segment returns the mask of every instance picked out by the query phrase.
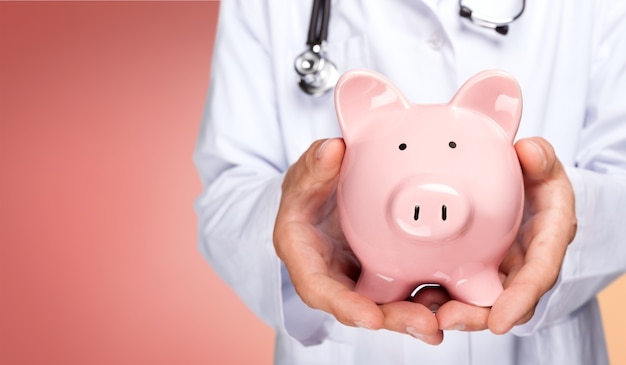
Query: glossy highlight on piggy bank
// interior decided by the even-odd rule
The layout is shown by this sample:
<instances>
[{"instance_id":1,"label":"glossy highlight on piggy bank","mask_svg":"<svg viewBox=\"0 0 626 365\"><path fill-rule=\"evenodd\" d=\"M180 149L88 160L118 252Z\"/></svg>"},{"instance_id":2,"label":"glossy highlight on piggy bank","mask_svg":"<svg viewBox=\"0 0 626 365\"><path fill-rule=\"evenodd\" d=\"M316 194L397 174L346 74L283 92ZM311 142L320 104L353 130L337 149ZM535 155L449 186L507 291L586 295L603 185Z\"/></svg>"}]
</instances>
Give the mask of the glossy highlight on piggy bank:
<instances>
[{"instance_id":1,"label":"glossy highlight on piggy bank","mask_svg":"<svg viewBox=\"0 0 626 365\"><path fill-rule=\"evenodd\" d=\"M498 271L499 265L514 241L522 219L524 195L522 173L513 144L521 118L522 102L520 87L513 77L500 70L483 71L467 81L448 104L413 105L385 76L367 70L352 70L342 76L335 89L335 106L346 147L337 190L337 201L341 224L351 248L361 264L361 273L354 290L378 303L406 300L420 284L437 284L443 286L454 299L478 306L491 306L503 290Z\"/></svg>"}]
</instances>

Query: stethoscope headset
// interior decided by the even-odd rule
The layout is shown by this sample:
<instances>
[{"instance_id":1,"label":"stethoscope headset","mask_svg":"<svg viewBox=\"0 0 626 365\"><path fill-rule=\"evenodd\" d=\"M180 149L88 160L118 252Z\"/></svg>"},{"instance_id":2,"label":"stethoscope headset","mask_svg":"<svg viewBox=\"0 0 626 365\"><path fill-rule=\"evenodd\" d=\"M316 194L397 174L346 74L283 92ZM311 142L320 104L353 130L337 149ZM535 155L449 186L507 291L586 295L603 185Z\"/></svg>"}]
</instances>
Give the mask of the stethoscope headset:
<instances>
[{"instance_id":1,"label":"stethoscope headset","mask_svg":"<svg viewBox=\"0 0 626 365\"><path fill-rule=\"evenodd\" d=\"M304 93L314 96L319 96L333 88L339 77L336 66L325 56L325 43L327 39L331 0L314 0L306 43L308 48L295 59L295 68L298 75L298 83ZM521 16L525 9L526 0L522 0L522 6L519 12L514 16L505 18L490 17L473 11L459 0L460 16L479 26L491 29L502 35L506 35L509 29L509 25Z\"/></svg>"}]
</instances>

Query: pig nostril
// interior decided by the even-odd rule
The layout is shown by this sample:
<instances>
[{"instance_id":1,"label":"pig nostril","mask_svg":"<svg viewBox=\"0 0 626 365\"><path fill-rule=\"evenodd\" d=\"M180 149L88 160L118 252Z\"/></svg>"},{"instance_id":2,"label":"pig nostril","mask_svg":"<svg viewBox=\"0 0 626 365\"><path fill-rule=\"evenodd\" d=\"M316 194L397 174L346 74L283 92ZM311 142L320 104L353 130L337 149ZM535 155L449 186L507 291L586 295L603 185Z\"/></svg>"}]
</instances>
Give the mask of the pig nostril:
<instances>
[{"instance_id":1,"label":"pig nostril","mask_svg":"<svg viewBox=\"0 0 626 365\"><path fill-rule=\"evenodd\" d=\"M445 221L446 221L447 217L447 209L446 205L442 205L442 220Z\"/></svg>"},{"instance_id":2,"label":"pig nostril","mask_svg":"<svg viewBox=\"0 0 626 365\"><path fill-rule=\"evenodd\" d=\"M419 218L419 213L420 209L419 205L416 205L414 209L414 217L413 217L416 222Z\"/></svg>"}]
</instances>

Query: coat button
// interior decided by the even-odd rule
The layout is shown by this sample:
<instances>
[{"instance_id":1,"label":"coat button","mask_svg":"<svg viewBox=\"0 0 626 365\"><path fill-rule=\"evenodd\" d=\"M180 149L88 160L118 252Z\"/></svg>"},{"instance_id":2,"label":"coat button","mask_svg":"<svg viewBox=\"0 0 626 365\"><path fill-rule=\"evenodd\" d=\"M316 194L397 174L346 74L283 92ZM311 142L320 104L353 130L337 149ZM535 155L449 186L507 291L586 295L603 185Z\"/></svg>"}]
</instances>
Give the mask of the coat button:
<instances>
[{"instance_id":1,"label":"coat button","mask_svg":"<svg viewBox=\"0 0 626 365\"><path fill-rule=\"evenodd\" d=\"M445 43L445 39L441 33L433 33L427 40L427 44L433 49L437 50L441 49L444 45Z\"/></svg>"}]
</instances>

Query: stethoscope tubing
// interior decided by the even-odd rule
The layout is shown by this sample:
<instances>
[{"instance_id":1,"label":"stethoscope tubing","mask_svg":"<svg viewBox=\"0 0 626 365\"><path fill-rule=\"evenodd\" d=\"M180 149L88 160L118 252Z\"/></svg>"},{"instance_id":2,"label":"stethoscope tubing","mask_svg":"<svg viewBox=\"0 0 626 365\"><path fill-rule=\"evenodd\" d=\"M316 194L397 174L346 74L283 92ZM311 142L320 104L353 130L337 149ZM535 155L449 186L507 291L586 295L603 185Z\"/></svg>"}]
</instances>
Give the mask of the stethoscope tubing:
<instances>
[{"instance_id":1,"label":"stethoscope tubing","mask_svg":"<svg viewBox=\"0 0 626 365\"><path fill-rule=\"evenodd\" d=\"M329 22L331 11L331 0L314 0L312 8L307 38L307 49L297 57L294 63L298 78L298 83L302 91L313 96L319 96L332 89L338 78L336 66L325 56L324 46L328 36ZM522 0L522 6L519 12L514 16L501 18L487 16L476 12L464 5L462 0L459 0L459 15L464 18L479 26L491 29L502 35L506 35L509 29L509 25L516 20L525 12L526 1Z\"/></svg>"},{"instance_id":2,"label":"stethoscope tubing","mask_svg":"<svg viewBox=\"0 0 626 365\"><path fill-rule=\"evenodd\" d=\"M330 10L331 7L330 0L315 0L313 3L313 7L310 20L307 40L307 44L310 48L316 45L320 45L327 40L328 30L329 26Z\"/></svg>"}]
</instances>

